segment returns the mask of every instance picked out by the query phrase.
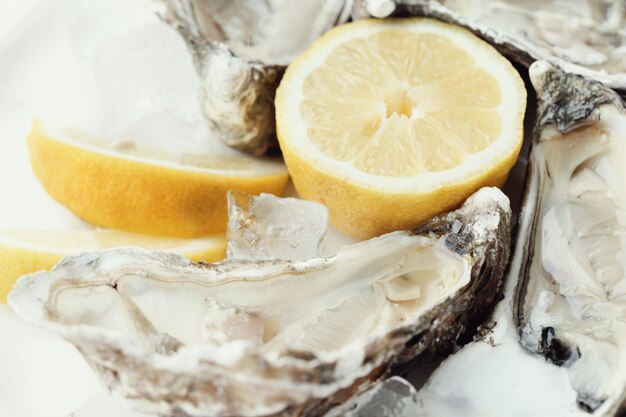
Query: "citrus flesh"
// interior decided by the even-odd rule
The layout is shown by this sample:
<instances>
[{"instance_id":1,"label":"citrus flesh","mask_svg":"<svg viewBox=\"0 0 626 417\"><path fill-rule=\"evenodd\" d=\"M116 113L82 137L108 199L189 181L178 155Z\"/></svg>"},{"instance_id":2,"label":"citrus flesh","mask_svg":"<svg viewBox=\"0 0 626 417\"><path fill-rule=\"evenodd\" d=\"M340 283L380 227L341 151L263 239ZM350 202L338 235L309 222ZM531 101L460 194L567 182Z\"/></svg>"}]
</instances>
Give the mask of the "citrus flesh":
<instances>
[{"instance_id":1,"label":"citrus flesh","mask_svg":"<svg viewBox=\"0 0 626 417\"><path fill-rule=\"evenodd\" d=\"M94 225L125 231L161 236L188 238L220 233L226 231L227 215L227 192L234 188L254 195L264 192L280 195L288 179L288 173L281 162L242 156L221 156L206 154L171 154L152 149L139 149L130 141L119 142L113 147L108 147L100 141L78 133L52 132L36 121L29 136L30 159L33 170L48 193L54 198L84 220Z\"/></svg>"},{"instance_id":2,"label":"citrus flesh","mask_svg":"<svg viewBox=\"0 0 626 417\"><path fill-rule=\"evenodd\" d=\"M49 270L64 256L75 255L82 252L108 249L123 246L133 246L153 250L161 250L175 253L196 261L214 262L224 258L226 251L226 240L225 235L217 235L194 239L183 239L156 237L110 230L59 231L43 230L17 230L0 232L0 302L6 302L6 296L17 279L24 275L41 270Z\"/></svg>"},{"instance_id":3,"label":"citrus flesh","mask_svg":"<svg viewBox=\"0 0 626 417\"><path fill-rule=\"evenodd\" d=\"M394 20L365 20L337 27L327 33L289 66L278 90L276 100L277 130L282 151L296 188L302 197L319 201L327 205L332 225L351 235L366 238L393 230L411 228L439 213L453 208L482 186L502 185L515 162L522 142L526 94L523 82L511 64L489 45L464 29L426 18Z\"/></svg>"}]
</instances>

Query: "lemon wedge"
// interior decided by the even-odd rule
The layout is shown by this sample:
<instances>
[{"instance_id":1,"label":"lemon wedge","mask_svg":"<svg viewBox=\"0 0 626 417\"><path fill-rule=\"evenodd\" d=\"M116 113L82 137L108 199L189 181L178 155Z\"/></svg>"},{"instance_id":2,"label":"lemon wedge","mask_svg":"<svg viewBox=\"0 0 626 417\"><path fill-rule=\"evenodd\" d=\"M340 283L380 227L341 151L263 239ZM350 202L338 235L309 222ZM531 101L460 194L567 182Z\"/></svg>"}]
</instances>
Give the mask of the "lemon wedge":
<instances>
[{"instance_id":1,"label":"lemon wedge","mask_svg":"<svg viewBox=\"0 0 626 417\"><path fill-rule=\"evenodd\" d=\"M31 166L45 189L54 198L84 220L94 225L131 232L173 237L197 237L225 232L227 220L227 191L233 189L253 194L264 192L280 195L288 179L287 170L282 162L240 155L230 156L203 154L175 154L140 148L130 140L111 143L76 132L53 132L35 120L29 139Z\"/></svg>"},{"instance_id":2,"label":"lemon wedge","mask_svg":"<svg viewBox=\"0 0 626 417\"><path fill-rule=\"evenodd\" d=\"M225 257L227 240L224 234L194 239L184 239L155 237L111 230L60 231L44 230L16 230L0 232L0 302L5 302L7 294L15 282L20 276L37 271L50 269L64 256L74 255L87 251L101 250L123 246L134 246L152 250L161 250L185 256L195 261L201 261L211 262L220 260Z\"/></svg>"},{"instance_id":3,"label":"lemon wedge","mask_svg":"<svg viewBox=\"0 0 626 417\"><path fill-rule=\"evenodd\" d=\"M365 20L336 27L325 34L289 66L277 92L276 113L279 142L287 165L297 190L302 197L322 202L329 208L331 224L350 235L365 238L393 230L412 228L435 215L459 205L470 195L482 186L502 186L515 162L522 144L526 92L523 81L513 66L492 47L465 29L426 18Z\"/></svg>"}]
</instances>

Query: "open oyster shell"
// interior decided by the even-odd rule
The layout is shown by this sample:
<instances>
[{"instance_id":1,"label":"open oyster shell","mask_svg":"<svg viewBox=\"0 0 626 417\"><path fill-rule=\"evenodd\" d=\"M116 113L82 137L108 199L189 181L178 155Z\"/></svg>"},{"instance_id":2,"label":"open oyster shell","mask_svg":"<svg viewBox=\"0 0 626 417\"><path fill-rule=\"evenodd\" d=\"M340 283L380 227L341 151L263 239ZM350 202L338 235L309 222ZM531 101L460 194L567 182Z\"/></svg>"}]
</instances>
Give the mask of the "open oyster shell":
<instances>
[{"instance_id":1,"label":"open oyster shell","mask_svg":"<svg viewBox=\"0 0 626 417\"><path fill-rule=\"evenodd\" d=\"M275 134L274 95L287 64L304 50L316 39L334 25L345 22L348 18L351 4L351 0L300 0L296 2L289 0L159 0L165 6L161 14L164 21L176 28L186 41L191 51L203 85L203 110L211 128L227 145L258 156L277 145Z\"/></svg>"},{"instance_id":2,"label":"open oyster shell","mask_svg":"<svg viewBox=\"0 0 626 417\"><path fill-rule=\"evenodd\" d=\"M517 320L522 344L527 350L544 356L555 364L566 367L571 385L578 392L577 401L581 409L598 416L615 415L626 411L624 404L626 382L626 110L619 96L612 90L574 75L567 75L544 62L539 61L531 66L530 73L539 101L538 118L531 155L527 188L523 212L529 220L515 253L521 260L511 272L520 276L515 303Z\"/></svg>"},{"instance_id":3,"label":"open oyster shell","mask_svg":"<svg viewBox=\"0 0 626 417\"><path fill-rule=\"evenodd\" d=\"M568 72L582 75L590 79L599 81L618 89L626 89L626 3L622 0L445 0L355 0L352 17L357 18L370 16L382 18L389 16L426 15L464 26L498 47L501 52L517 61L528 65L535 60L545 60Z\"/></svg>"},{"instance_id":4,"label":"open oyster shell","mask_svg":"<svg viewBox=\"0 0 626 417\"><path fill-rule=\"evenodd\" d=\"M138 409L163 415L188 416L318 416L372 385L376 381L399 370L414 358L447 354L469 339L497 300L509 254L511 212L507 198L496 188L484 188L471 196L460 209L435 218L413 231L396 232L342 248L334 258L317 258L299 262L230 260L215 264L194 264L177 256L128 248L64 258L52 271L22 277L9 296L9 303L20 316L59 334L74 343L110 389L131 400Z\"/></svg>"}]
</instances>

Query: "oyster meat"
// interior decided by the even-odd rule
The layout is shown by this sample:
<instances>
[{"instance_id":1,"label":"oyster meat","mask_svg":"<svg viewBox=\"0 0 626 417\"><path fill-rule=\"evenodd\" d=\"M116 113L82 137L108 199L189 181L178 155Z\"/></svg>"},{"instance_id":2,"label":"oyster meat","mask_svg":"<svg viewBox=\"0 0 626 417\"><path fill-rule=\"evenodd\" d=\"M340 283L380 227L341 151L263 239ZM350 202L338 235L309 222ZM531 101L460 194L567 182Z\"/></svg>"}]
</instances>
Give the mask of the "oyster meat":
<instances>
[{"instance_id":1,"label":"oyster meat","mask_svg":"<svg viewBox=\"0 0 626 417\"><path fill-rule=\"evenodd\" d=\"M600 81L614 88L626 89L626 3L621 0L440 0L354 0L353 18L419 15L431 16L467 27L496 46L506 55L527 65L536 60L545 60L569 72L579 74L591 79Z\"/></svg>"},{"instance_id":2,"label":"oyster meat","mask_svg":"<svg viewBox=\"0 0 626 417\"><path fill-rule=\"evenodd\" d=\"M349 16L351 0L301 0L296 2L289 0L159 0L164 6L161 15L163 20L177 29L186 41L192 54L203 85L203 110L211 128L227 145L249 153L260 155L277 146L275 134L274 97L285 67L323 33L335 25L346 21Z\"/></svg>"},{"instance_id":3,"label":"oyster meat","mask_svg":"<svg viewBox=\"0 0 626 417\"><path fill-rule=\"evenodd\" d=\"M577 402L580 408L595 415L614 415L619 410L626 411L622 404L626 385L626 110L619 96L608 88L573 75L567 75L542 61L533 64L530 70L531 79L539 100L538 119L531 156L525 209L532 220L528 229L523 231L523 248L518 248L522 261L513 272L520 275L515 307L522 345L530 351L544 356L555 364L566 368L571 385L577 391Z\"/></svg>"},{"instance_id":4,"label":"oyster meat","mask_svg":"<svg viewBox=\"0 0 626 417\"><path fill-rule=\"evenodd\" d=\"M22 277L9 295L9 304L22 317L59 334L76 345L104 382L115 392L131 400L138 409L162 415L189 416L319 416L419 358L445 355L472 338L478 324L488 315L497 300L509 254L511 216L508 199L496 188L480 189L458 210L436 217L415 230L395 232L371 240L343 247L336 256L299 262L230 260L215 264L194 264L175 255L126 248L65 258L53 270Z\"/></svg>"}]
</instances>

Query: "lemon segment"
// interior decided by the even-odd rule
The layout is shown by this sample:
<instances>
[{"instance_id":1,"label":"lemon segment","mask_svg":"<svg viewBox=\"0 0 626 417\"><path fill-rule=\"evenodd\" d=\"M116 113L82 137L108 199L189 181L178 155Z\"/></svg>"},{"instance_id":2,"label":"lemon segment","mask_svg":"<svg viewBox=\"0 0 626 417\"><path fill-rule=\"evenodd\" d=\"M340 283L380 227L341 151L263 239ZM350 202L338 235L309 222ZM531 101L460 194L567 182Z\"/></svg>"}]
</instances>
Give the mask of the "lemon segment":
<instances>
[{"instance_id":1,"label":"lemon segment","mask_svg":"<svg viewBox=\"0 0 626 417\"><path fill-rule=\"evenodd\" d=\"M502 186L515 162L522 144L526 91L522 80L512 65L493 48L465 29L426 18L365 20L336 27L323 36L289 66L277 92L276 101L277 130L281 149L297 190L302 197L327 204L332 225L355 237L366 238L390 231L414 227L435 215L458 206L470 195L482 186Z\"/></svg>"},{"instance_id":2,"label":"lemon segment","mask_svg":"<svg viewBox=\"0 0 626 417\"><path fill-rule=\"evenodd\" d=\"M17 279L24 275L41 270L49 270L64 256L75 255L82 252L108 249L123 246L134 246L152 250L160 250L176 253L195 261L214 262L225 258L227 241L225 235L217 235L194 239L162 238L110 230L66 231L31 230L20 230L0 232L0 302L5 303L7 294Z\"/></svg>"},{"instance_id":3,"label":"lemon segment","mask_svg":"<svg viewBox=\"0 0 626 417\"><path fill-rule=\"evenodd\" d=\"M52 133L35 120L28 140L32 168L47 192L54 198L84 220L94 225L131 232L183 238L197 237L225 232L227 220L227 192L232 189L241 190L251 194L264 192L280 195L288 179L287 168L280 162L244 156L220 156L200 154L186 154L174 155L146 149L137 149L132 142L120 142L113 148L107 148L97 140L78 134Z\"/></svg>"}]
</instances>

